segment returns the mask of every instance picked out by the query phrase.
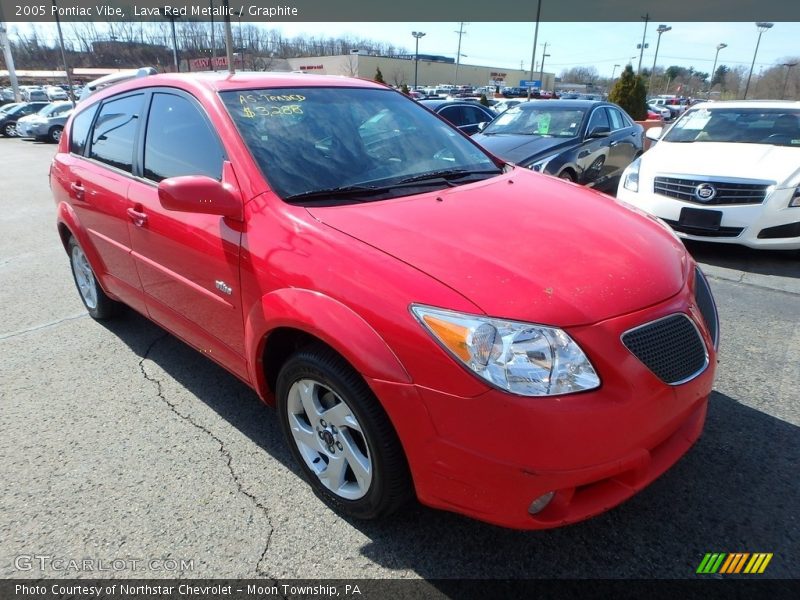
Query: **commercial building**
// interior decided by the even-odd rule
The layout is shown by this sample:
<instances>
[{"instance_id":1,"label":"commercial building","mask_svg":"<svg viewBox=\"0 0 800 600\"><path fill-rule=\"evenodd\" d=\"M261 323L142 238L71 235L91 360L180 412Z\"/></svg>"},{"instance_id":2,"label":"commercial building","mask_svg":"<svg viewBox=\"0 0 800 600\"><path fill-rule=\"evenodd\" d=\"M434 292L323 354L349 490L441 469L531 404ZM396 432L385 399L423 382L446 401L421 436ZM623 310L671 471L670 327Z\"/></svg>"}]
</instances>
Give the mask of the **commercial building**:
<instances>
[{"instance_id":1,"label":"commercial building","mask_svg":"<svg viewBox=\"0 0 800 600\"><path fill-rule=\"evenodd\" d=\"M350 76L372 79L379 68L386 83L394 86L413 85L415 74L415 55L408 55L391 57L362 54L355 51L347 55L294 58L287 59L292 70L320 74ZM431 86L439 84L482 86L492 85L516 87L520 85L520 81L530 79L530 72L526 70L491 67L462 64L457 65L452 58L436 57L420 54L417 72L417 85ZM555 74L545 72L543 90L553 90L555 83ZM540 72L534 71L534 80L540 80Z\"/></svg>"}]
</instances>

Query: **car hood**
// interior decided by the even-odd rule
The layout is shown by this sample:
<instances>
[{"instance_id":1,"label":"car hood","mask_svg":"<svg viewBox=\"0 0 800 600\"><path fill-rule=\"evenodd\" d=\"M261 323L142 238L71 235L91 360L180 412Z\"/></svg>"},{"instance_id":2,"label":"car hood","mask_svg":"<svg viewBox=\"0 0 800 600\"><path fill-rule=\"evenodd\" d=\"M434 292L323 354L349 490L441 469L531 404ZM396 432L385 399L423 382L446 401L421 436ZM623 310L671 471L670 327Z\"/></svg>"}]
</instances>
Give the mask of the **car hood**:
<instances>
[{"instance_id":1,"label":"car hood","mask_svg":"<svg viewBox=\"0 0 800 600\"><path fill-rule=\"evenodd\" d=\"M592 323L649 306L675 295L683 285L688 257L682 244L661 223L596 192L519 168L490 180L410 197L355 205L307 208L310 214L321 222L405 262L454 289L490 316L566 327Z\"/></svg>"},{"instance_id":2,"label":"car hood","mask_svg":"<svg viewBox=\"0 0 800 600\"><path fill-rule=\"evenodd\" d=\"M474 141L485 148L496 156L512 163L519 164L527 162L531 159L564 149L575 144L577 138L566 138L546 137L535 135L499 134L493 135L480 133L472 136Z\"/></svg>"},{"instance_id":3,"label":"car hood","mask_svg":"<svg viewBox=\"0 0 800 600\"><path fill-rule=\"evenodd\" d=\"M640 173L640 177L652 177L663 174L682 176L689 176L693 175L768 180L780 185L797 173L800 162L800 148L762 144L703 142L681 143L659 142L643 156Z\"/></svg>"}]
</instances>

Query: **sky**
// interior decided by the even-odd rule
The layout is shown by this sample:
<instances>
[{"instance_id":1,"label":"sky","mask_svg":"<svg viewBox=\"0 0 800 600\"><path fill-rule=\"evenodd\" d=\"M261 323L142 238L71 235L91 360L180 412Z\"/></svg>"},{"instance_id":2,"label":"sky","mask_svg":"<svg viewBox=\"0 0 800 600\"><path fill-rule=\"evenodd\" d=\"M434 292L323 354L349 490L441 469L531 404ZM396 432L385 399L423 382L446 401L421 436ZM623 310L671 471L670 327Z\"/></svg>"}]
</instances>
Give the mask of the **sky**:
<instances>
[{"instance_id":1,"label":"sky","mask_svg":"<svg viewBox=\"0 0 800 600\"><path fill-rule=\"evenodd\" d=\"M539 28L537 56L535 70L539 69L543 44L548 43L544 70L560 74L562 70L577 66L594 66L601 76L609 76L629 62L637 67L644 26L643 22L608 23L569 23L541 22ZM679 23L664 23L673 29L662 35L658 55L658 65L664 67L675 65L694 68L703 72L711 72L718 43L727 43L728 47L720 51L718 65L750 67L758 36L755 23ZM413 31L426 32L419 45L420 53L455 57L458 45L459 22L351 23L274 23L257 25L280 30L288 37L299 35L330 36L349 35L388 43L414 51ZM534 29L534 23L501 23L465 22L461 45L461 63L495 67L530 69ZM800 23L778 22L761 37L755 69L766 68L800 55ZM656 46L658 21L648 23L646 41L650 46L644 51L642 67L652 68ZM25 29L29 24L9 24L12 31L17 27Z\"/></svg>"}]
</instances>

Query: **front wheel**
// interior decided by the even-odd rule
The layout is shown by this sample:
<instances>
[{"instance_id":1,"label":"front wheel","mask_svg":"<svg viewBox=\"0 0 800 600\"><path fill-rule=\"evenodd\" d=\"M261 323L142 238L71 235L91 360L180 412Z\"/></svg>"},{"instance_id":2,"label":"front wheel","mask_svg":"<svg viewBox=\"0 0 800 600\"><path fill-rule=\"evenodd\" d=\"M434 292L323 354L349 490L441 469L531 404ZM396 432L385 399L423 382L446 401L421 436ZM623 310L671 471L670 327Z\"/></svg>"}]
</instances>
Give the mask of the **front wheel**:
<instances>
[{"instance_id":1,"label":"front wheel","mask_svg":"<svg viewBox=\"0 0 800 600\"><path fill-rule=\"evenodd\" d=\"M287 360L279 374L277 384L277 408L282 430L291 452L317 496L340 513L356 518L373 519L385 516L397 510L410 497L411 483L407 462L397 435L380 403L357 372L337 354L323 345L315 345L300 350Z\"/></svg>"},{"instance_id":2,"label":"front wheel","mask_svg":"<svg viewBox=\"0 0 800 600\"><path fill-rule=\"evenodd\" d=\"M107 296L96 280L94 273L83 250L74 238L70 238L68 245L68 251L74 280L78 289L80 297L91 317L97 320L104 320L116 315L120 304Z\"/></svg>"},{"instance_id":3,"label":"front wheel","mask_svg":"<svg viewBox=\"0 0 800 600\"><path fill-rule=\"evenodd\" d=\"M576 179L574 175L571 171L567 170L561 172L558 176L560 179L575 183Z\"/></svg>"},{"instance_id":4,"label":"front wheel","mask_svg":"<svg viewBox=\"0 0 800 600\"><path fill-rule=\"evenodd\" d=\"M16 137L16 122L9 122L4 125L2 132L3 136L8 137Z\"/></svg>"}]
</instances>

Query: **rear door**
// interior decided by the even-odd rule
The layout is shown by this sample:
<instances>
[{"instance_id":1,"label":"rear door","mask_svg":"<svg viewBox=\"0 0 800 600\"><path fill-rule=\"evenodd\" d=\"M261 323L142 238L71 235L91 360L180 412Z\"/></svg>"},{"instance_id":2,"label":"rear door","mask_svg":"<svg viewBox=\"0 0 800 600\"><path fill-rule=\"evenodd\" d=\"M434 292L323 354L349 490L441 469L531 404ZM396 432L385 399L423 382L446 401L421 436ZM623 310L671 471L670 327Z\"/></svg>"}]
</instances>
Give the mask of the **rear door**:
<instances>
[{"instance_id":1,"label":"rear door","mask_svg":"<svg viewBox=\"0 0 800 600\"><path fill-rule=\"evenodd\" d=\"M62 187L70 197L70 203L78 218L81 228L88 236L88 242L96 251L102 264L94 265L104 289L139 311L145 312L141 285L131 254L131 242L128 227L128 189L132 179L134 147L145 95L139 92L114 97L79 113L72 122L70 137L70 154L57 155L58 166L57 173Z\"/></svg>"},{"instance_id":2,"label":"rear door","mask_svg":"<svg viewBox=\"0 0 800 600\"><path fill-rule=\"evenodd\" d=\"M146 121L139 143L137 177L127 192L132 211L128 224L132 240L133 254L142 283L149 313L156 320L197 348L243 377L247 376L244 354L244 332L239 279L239 259L242 225L219 216L166 210L160 204L157 184L165 178L189 175L203 175L237 185L222 144L200 104L192 96L173 89L157 89L149 97Z\"/></svg>"},{"instance_id":3,"label":"rear door","mask_svg":"<svg viewBox=\"0 0 800 600\"><path fill-rule=\"evenodd\" d=\"M617 108L609 106L606 107L611 125L610 148L608 161L609 169L605 175L608 179L608 185L616 188L616 184L623 171L634 159L640 150L641 139L641 133L638 127Z\"/></svg>"}]
</instances>

